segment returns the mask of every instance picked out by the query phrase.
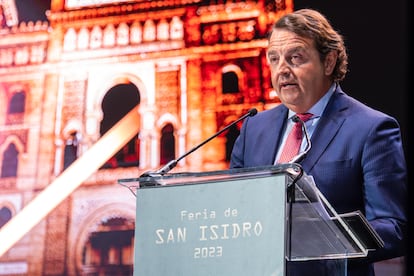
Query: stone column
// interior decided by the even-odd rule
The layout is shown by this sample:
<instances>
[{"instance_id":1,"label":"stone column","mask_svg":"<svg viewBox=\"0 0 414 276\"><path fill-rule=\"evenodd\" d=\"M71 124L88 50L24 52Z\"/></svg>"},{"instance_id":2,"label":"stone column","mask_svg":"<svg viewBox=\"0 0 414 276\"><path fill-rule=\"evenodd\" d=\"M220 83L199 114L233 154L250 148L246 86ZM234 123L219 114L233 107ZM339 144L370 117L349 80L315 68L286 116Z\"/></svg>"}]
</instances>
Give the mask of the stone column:
<instances>
[{"instance_id":1,"label":"stone column","mask_svg":"<svg viewBox=\"0 0 414 276\"><path fill-rule=\"evenodd\" d=\"M201 64L201 60L199 59L188 60L187 67L187 105L188 109L187 130L187 142L186 147L187 151L202 141L203 137L203 125L202 120L203 116L202 103L202 87ZM203 154L202 150L197 150L185 158L184 162L188 167L190 171L196 171L202 169L203 159Z\"/></svg>"}]
</instances>

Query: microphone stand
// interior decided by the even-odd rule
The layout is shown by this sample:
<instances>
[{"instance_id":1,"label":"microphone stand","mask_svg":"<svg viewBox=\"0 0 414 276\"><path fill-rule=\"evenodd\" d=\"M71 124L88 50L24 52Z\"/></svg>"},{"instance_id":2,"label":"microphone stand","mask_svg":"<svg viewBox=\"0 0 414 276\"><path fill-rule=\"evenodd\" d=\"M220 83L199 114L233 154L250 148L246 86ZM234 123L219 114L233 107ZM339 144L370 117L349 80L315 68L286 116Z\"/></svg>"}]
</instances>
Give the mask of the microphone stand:
<instances>
[{"instance_id":1,"label":"microphone stand","mask_svg":"<svg viewBox=\"0 0 414 276\"><path fill-rule=\"evenodd\" d=\"M142 177L149 176L156 176L163 175L167 173L174 168L175 168L179 161L198 149L207 143L211 140L215 138L228 129L239 122L243 120L247 117L256 115L257 114L257 110L256 108L252 108L245 114L241 117L231 123L204 141L187 152L178 158L170 161L165 165L161 168L154 172L147 172L140 176Z\"/></svg>"},{"instance_id":2,"label":"microphone stand","mask_svg":"<svg viewBox=\"0 0 414 276\"><path fill-rule=\"evenodd\" d=\"M292 181L288 188L288 192L289 202L289 221L288 225L289 229L289 235L288 246L289 255L291 258L292 250L292 225L293 209L293 205L295 201L295 194L296 184L298 180L302 177L304 172L302 167L298 164L300 168L300 172ZM298 163L302 161L306 156L312 146L305 122L299 118L296 114L292 119L296 123L300 123L302 127L302 130L305 136L306 144L305 150L298 154L294 157L288 163L292 164L293 163Z\"/></svg>"},{"instance_id":3,"label":"microphone stand","mask_svg":"<svg viewBox=\"0 0 414 276\"><path fill-rule=\"evenodd\" d=\"M302 120L296 115L291 119L296 123L300 123L302 127L303 132L305 136L306 141L306 145L305 150L298 154L289 161L289 163L298 163L302 161L304 159L311 148L312 146L311 142L307 129L305 122Z\"/></svg>"},{"instance_id":4,"label":"microphone stand","mask_svg":"<svg viewBox=\"0 0 414 276\"><path fill-rule=\"evenodd\" d=\"M304 121L299 118L300 117L296 115L291 119L296 123L300 123L302 127L302 130L305 136L306 142L306 146L304 150L292 158L288 163L291 164L295 163L299 165L300 170L299 174L293 179L291 184L289 185L290 191L288 194L291 198L291 202L295 202L295 185L298 180L302 177L303 173L303 169L298 163L302 161L306 156L312 146L310 138Z\"/></svg>"}]
</instances>

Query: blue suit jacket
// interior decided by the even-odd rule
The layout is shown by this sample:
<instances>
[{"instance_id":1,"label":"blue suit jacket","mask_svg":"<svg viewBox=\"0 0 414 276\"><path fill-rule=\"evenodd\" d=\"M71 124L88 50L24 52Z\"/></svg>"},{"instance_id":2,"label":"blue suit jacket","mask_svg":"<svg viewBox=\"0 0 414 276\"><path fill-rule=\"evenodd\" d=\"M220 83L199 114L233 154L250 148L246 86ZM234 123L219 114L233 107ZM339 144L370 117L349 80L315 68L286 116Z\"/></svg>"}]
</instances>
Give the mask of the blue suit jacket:
<instances>
[{"instance_id":1,"label":"blue suit jacket","mask_svg":"<svg viewBox=\"0 0 414 276\"><path fill-rule=\"evenodd\" d=\"M396 120L378 111L372 109L348 96L337 86L311 138L313 146L301 164L306 173L313 176L317 186L338 213L343 213L357 210L361 210L385 242L385 248L370 252L367 259L356 261L353 269L351 260L349 269L356 272L348 275L372 275L372 268L368 263L385 259L393 258L404 254L404 236L406 221L406 167L399 126ZM253 167L273 164L277 150L279 146L287 116L288 110L283 104L272 109L261 112L254 117L250 117L244 121L240 134L234 145L230 166L234 168L247 167Z\"/></svg>"}]
</instances>

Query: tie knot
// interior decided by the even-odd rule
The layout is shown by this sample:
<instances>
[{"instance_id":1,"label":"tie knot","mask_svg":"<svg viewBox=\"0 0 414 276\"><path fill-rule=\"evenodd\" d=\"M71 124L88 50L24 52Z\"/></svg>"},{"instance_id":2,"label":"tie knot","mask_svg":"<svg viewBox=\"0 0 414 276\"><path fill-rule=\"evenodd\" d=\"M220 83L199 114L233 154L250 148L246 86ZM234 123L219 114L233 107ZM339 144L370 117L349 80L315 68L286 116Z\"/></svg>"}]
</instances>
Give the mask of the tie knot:
<instances>
[{"instance_id":1,"label":"tie knot","mask_svg":"<svg viewBox=\"0 0 414 276\"><path fill-rule=\"evenodd\" d=\"M308 121L313 115L312 113L297 113L296 116L297 116L304 122Z\"/></svg>"}]
</instances>

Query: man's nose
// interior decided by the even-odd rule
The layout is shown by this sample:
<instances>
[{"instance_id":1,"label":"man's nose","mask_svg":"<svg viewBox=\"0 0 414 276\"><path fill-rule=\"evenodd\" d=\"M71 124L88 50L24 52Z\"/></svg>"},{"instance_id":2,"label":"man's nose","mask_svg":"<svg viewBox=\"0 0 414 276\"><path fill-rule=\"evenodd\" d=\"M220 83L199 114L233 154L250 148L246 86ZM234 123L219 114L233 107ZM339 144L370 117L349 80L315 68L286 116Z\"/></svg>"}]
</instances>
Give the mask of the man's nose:
<instances>
[{"instance_id":1,"label":"man's nose","mask_svg":"<svg viewBox=\"0 0 414 276\"><path fill-rule=\"evenodd\" d=\"M290 73L290 67L287 61L283 58L284 59L280 59L277 69L277 73L281 75L285 75Z\"/></svg>"}]
</instances>

